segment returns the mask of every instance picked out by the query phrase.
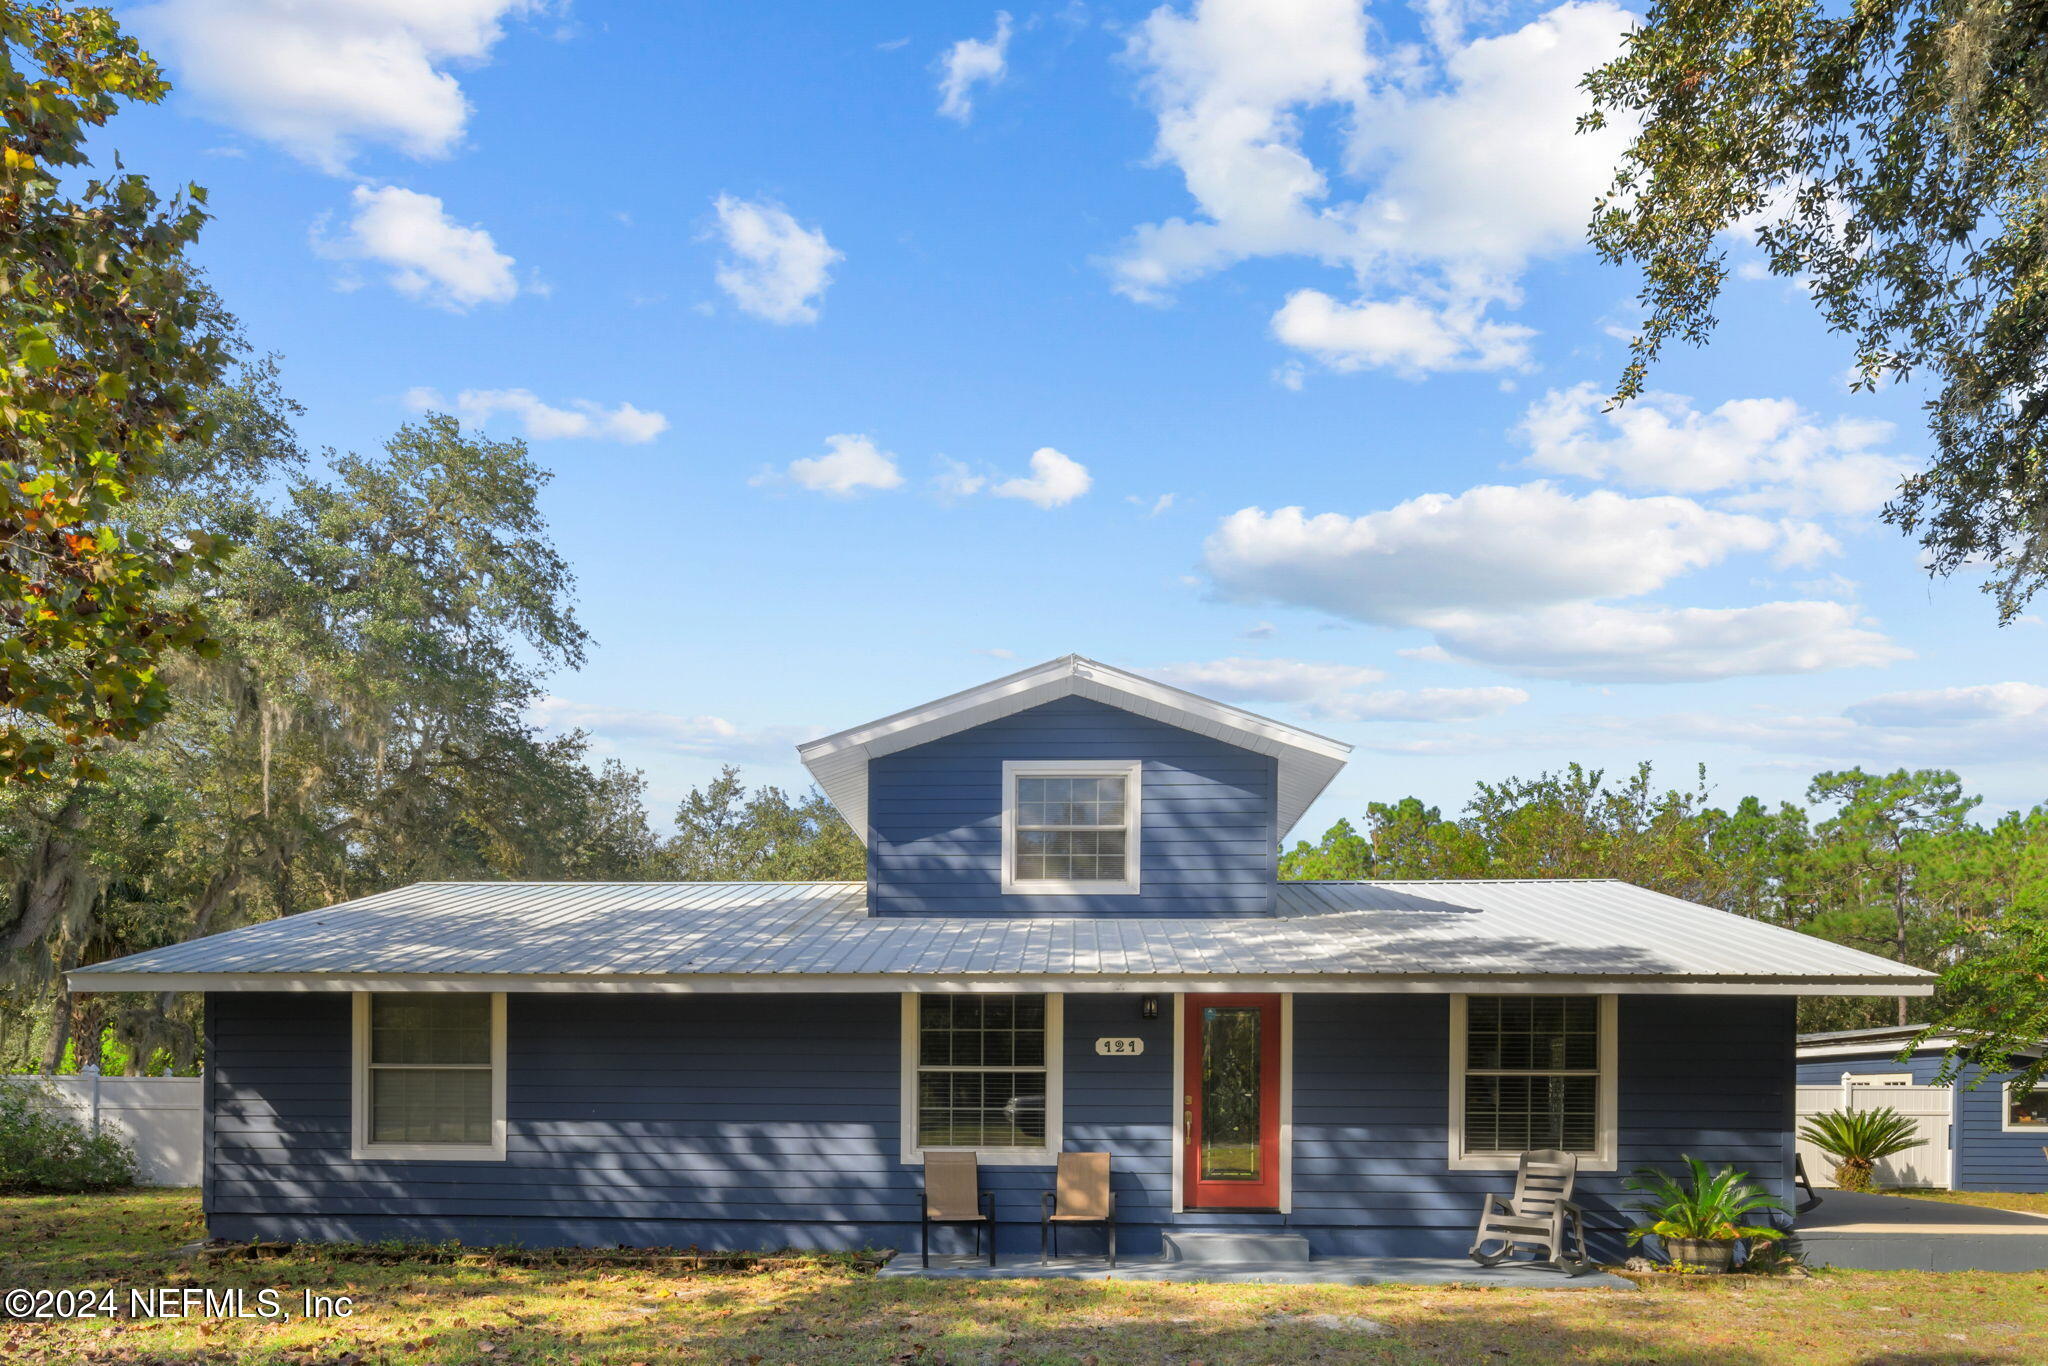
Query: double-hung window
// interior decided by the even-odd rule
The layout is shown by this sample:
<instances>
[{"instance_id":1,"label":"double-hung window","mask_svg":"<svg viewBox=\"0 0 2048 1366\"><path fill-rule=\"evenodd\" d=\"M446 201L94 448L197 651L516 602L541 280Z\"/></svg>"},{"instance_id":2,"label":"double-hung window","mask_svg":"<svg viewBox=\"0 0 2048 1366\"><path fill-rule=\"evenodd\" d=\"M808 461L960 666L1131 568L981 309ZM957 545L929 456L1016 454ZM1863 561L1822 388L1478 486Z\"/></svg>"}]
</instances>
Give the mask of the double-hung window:
<instances>
[{"instance_id":1,"label":"double-hung window","mask_svg":"<svg viewBox=\"0 0 2048 1366\"><path fill-rule=\"evenodd\" d=\"M1003 765L1003 891L1015 894L1052 893L1129 894L1139 892L1139 846L1142 764L1136 761L1009 761Z\"/></svg>"},{"instance_id":2,"label":"double-hung window","mask_svg":"<svg viewBox=\"0 0 2048 1366\"><path fill-rule=\"evenodd\" d=\"M1060 998L1053 994L974 993L916 993L904 997L904 1124L906 1160L917 1160L930 1149L973 1149L987 1162L1049 1162L1060 1147Z\"/></svg>"},{"instance_id":3,"label":"double-hung window","mask_svg":"<svg viewBox=\"0 0 2048 1366\"><path fill-rule=\"evenodd\" d=\"M354 1000L353 1146L356 1157L416 1160L493 1160L505 1157L505 997L495 993L360 993Z\"/></svg>"},{"instance_id":4,"label":"double-hung window","mask_svg":"<svg viewBox=\"0 0 2048 1366\"><path fill-rule=\"evenodd\" d=\"M1453 996L1451 1006L1451 1166L1469 1168L1512 1168L1522 1151L1558 1148L1578 1155L1582 1169L1611 1170L1615 1165L1615 997L1589 995Z\"/></svg>"}]
</instances>

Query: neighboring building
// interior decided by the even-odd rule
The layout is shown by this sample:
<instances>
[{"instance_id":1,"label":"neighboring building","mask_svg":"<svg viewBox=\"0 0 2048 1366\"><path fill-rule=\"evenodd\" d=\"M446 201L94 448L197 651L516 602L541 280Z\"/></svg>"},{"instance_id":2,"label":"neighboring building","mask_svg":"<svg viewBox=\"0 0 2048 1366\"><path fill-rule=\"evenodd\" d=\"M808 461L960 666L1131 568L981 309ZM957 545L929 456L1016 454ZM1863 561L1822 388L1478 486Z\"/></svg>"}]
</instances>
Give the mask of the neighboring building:
<instances>
[{"instance_id":1,"label":"neighboring building","mask_svg":"<svg viewBox=\"0 0 2048 1366\"><path fill-rule=\"evenodd\" d=\"M1628 1171L1692 1154L1790 1192L1795 999L1802 994L1927 995L1929 974L1817 939L1612 881L1277 883L1279 841L1345 763L1347 745L1072 655L799 748L803 761L869 848L866 884L422 884L76 971L72 989L207 992L207 1225L218 1237L777 1247L915 1246L924 1151L978 1149L1010 1249L1036 1248L1039 1199L1059 1149L1110 1151L1126 1248L1152 1251L1167 1227L1288 1229L1325 1254L1458 1255L1469 1242L1484 1192L1507 1189L1520 1150L1564 1146L1581 1154L1581 1192L1612 1256Z\"/></svg>"},{"instance_id":2,"label":"neighboring building","mask_svg":"<svg viewBox=\"0 0 2048 1366\"><path fill-rule=\"evenodd\" d=\"M1948 1163L1953 1190L2028 1192L2048 1191L2048 1086L2039 1087L2023 1101L2012 1094L2011 1073L1987 1074L1973 1062L1964 1064L1949 1090ZM1797 1084L1804 1087L1836 1086L1847 1074L1853 1087L1932 1086L1955 1039L1937 1035L1915 1043L1926 1028L1925 1024L1874 1029L1804 1034L1798 1040Z\"/></svg>"}]
</instances>

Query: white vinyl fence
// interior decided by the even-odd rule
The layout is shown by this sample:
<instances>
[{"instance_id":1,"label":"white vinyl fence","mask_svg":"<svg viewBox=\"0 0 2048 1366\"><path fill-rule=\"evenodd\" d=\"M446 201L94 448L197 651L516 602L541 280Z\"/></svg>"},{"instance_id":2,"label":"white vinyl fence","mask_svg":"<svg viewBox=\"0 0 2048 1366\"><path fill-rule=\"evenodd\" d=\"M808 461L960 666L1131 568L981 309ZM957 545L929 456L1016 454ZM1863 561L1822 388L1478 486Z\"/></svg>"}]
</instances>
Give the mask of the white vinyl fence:
<instances>
[{"instance_id":1,"label":"white vinyl fence","mask_svg":"<svg viewBox=\"0 0 2048 1366\"><path fill-rule=\"evenodd\" d=\"M118 1134L136 1154L138 1183L159 1186L197 1186L201 1179L202 1113L202 1081L195 1077L105 1077L88 1073L58 1076L20 1076L0 1078L0 1084L42 1084L87 1127Z\"/></svg>"},{"instance_id":2,"label":"white vinyl fence","mask_svg":"<svg viewBox=\"0 0 2048 1366\"><path fill-rule=\"evenodd\" d=\"M1891 1107L1913 1123L1920 1139L1916 1146L1876 1164L1875 1181L1880 1186L1948 1188L1951 1182L1953 1092L1947 1087L1884 1083L1872 1084L1862 1078L1833 1085L1796 1087L1798 1119L1801 1125L1813 1115L1834 1110L1872 1110ZM1833 1187L1831 1158L1802 1140L1797 1146L1812 1184L1822 1187Z\"/></svg>"}]
</instances>

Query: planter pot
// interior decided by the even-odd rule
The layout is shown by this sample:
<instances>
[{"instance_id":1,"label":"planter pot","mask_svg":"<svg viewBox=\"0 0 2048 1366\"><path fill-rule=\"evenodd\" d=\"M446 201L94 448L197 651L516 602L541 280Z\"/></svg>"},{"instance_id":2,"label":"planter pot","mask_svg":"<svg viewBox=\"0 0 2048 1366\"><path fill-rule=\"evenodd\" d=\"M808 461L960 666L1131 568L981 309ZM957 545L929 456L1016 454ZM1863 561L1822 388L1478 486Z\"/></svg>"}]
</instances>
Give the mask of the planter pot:
<instances>
[{"instance_id":1,"label":"planter pot","mask_svg":"<svg viewBox=\"0 0 2048 1366\"><path fill-rule=\"evenodd\" d=\"M1740 1239L1723 1239L1717 1240L1664 1238L1662 1242L1665 1253L1670 1260L1710 1274L1726 1273L1733 1264L1735 1252L1740 1243Z\"/></svg>"}]
</instances>

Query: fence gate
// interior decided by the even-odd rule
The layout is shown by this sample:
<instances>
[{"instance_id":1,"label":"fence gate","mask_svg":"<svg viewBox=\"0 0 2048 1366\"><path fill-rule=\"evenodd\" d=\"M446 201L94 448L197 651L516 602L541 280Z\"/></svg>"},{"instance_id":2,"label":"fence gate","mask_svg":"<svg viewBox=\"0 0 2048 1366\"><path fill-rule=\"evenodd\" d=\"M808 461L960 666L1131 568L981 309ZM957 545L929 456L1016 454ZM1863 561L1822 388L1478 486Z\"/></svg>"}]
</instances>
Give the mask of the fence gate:
<instances>
[{"instance_id":1,"label":"fence gate","mask_svg":"<svg viewBox=\"0 0 2048 1366\"><path fill-rule=\"evenodd\" d=\"M1913 1147L1875 1164L1876 1185L1946 1189L1951 1185L1953 1094L1951 1088L1904 1084L1868 1077L1858 1077L1835 1085L1803 1085L1796 1087L1798 1119L1801 1125L1812 1116L1832 1110L1872 1110L1890 1107L1913 1123L1920 1141ZM1813 1185L1832 1187L1832 1159L1802 1139L1797 1147Z\"/></svg>"}]
</instances>

